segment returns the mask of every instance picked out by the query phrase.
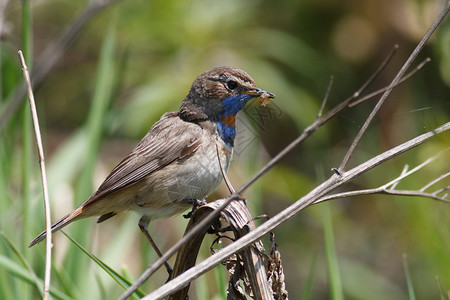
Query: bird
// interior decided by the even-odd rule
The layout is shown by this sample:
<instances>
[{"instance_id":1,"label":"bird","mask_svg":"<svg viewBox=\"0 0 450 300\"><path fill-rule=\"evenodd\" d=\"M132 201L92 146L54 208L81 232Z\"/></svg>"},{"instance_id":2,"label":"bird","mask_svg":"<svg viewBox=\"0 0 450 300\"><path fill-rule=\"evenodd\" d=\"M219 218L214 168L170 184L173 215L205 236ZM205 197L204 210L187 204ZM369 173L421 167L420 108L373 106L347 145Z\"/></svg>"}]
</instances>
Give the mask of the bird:
<instances>
[{"instance_id":1,"label":"bird","mask_svg":"<svg viewBox=\"0 0 450 300\"><path fill-rule=\"evenodd\" d=\"M184 212L190 207L201 204L206 197L218 188L223 179L223 171L227 171L231 161L236 133L236 115L251 99L258 98L263 105L275 97L274 94L258 88L254 80L243 70L227 66L214 68L198 76L193 83L187 95L182 101L179 111L166 113L153 125L149 131L136 146L111 172L95 192L73 211L54 223L51 227L52 232L58 231L72 222L89 217L99 216L97 223L103 222L124 211L134 211L141 215L138 225L160 258L162 254L148 232L150 219L165 218ZM29 248L46 239L46 230L30 242ZM170 277L171 267L166 262L166 267Z\"/></svg>"}]
</instances>

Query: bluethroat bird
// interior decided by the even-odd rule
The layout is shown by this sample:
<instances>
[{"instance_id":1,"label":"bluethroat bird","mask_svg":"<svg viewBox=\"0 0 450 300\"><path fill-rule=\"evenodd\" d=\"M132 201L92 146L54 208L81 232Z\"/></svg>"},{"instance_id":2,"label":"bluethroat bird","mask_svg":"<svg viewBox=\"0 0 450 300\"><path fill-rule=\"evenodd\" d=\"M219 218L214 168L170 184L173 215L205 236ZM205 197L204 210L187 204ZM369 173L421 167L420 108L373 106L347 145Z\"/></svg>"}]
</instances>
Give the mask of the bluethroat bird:
<instances>
[{"instance_id":1,"label":"bluethroat bird","mask_svg":"<svg viewBox=\"0 0 450 300\"><path fill-rule=\"evenodd\" d=\"M97 222L100 223L123 211L132 210L142 215L139 221L139 228L145 235L158 255L162 255L148 232L148 226L151 218L166 218L184 211L194 204L200 203L208 195L218 188L223 179L222 169L228 170L233 150L236 133L235 123L236 115L250 99L257 98L264 104L270 101L274 95L257 87L253 79L245 72L239 69L230 67L218 67L200 75L193 83L188 95L183 99L179 112L167 112L154 125L128 156L115 167L100 186L98 190L72 212L52 225L52 232L57 231L74 221L93 216L100 216ZM46 238L45 230L30 243L29 248ZM170 274L170 267L166 263L166 267Z\"/></svg>"}]
</instances>

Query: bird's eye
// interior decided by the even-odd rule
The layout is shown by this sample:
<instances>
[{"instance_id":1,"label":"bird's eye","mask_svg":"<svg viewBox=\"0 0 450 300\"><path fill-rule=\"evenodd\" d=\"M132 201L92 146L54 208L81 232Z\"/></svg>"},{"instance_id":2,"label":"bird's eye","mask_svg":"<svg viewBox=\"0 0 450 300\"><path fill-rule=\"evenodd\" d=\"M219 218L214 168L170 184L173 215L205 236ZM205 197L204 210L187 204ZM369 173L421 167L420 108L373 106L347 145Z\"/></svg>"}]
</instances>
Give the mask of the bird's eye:
<instances>
[{"instance_id":1,"label":"bird's eye","mask_svg":"<svg viewBox=\"0 0 450 300\"><path fill-rule=\"evenodd\" d=\"M236 81L230 80L226 83L228 89L233 90L237 88L238 87L238 83Z\"/></svg>"}]
</instances>

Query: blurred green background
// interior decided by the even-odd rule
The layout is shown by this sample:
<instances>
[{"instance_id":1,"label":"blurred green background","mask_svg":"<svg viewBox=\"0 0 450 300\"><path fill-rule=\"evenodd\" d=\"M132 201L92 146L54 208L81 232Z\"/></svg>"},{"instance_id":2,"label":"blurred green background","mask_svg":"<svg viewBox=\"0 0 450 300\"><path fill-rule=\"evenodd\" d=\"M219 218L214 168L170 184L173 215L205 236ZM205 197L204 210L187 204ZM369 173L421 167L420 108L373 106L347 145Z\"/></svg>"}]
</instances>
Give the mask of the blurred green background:
<instances>
[{"instance_id":1,"label":"blurred green background","mask_svg":"<svg viewBox=\"0 0 450 300\"><path fill-rule=\"evenodd\" d=\"M65 215L92 193L116 164L127 154L164 112L177 110L195 77L214 66L229 65L246 70L262 88L276 94L277 98L265 110L252 103L239 116L235 155L229 176L235 187L240 186L315 119L330 76L334 74L334 82L326 110L351 95L373 72L397 43L400 47L390 64L368 90L373 91L389 83L439 12L445 1L426 0L308 1L129 0L120 1L97 14L84 28L35 92L46 154L53 221ZM450 205L428 199L384 196L365 196L334 201L310 207L274 231L283 260L287 289L292 299L446 299L450 284ZM44 273L44 243L28 250L27 243L45 227L39 169L28 104L24 101L0 130L0 229L4 235L0 244L0 299L33 299L39 296L38 284ZM350 163L350 167L450 120L450 22L447 18L420 55L419 61L431 56L432 61L422 70L395 90L367 132ZM302 196L331 174L330 168L337 166L374 104L373 100L343 113L316 133L249 189L246 194L252 214L273 216ZM3 117L17 87L23 80L16 51L23 49L29 67L86 5L86 1L16 1L1 3L0 86L0 111ZM96 226L95 219L78 221L65 230L92 253L132 282L156 256L137 228L138 215L129 213ZM115 299L124 290L87 256L59 232L55 237L52 278L53 297L60 299ZM371 171L346 187L352 189L377 187L399 175L405 163L412 168L450 145L450 134L445 134ZM226 273L220 266L193 282L190 299L225 299ZM161 249L168 249L182 235L186 221L181 215L167 220L151 222L150 231ZM400 184L399 188L417 189L449 170L449 153ZM166 274L163 268L142 287L147 293L165 282ZM212 238L208 237L199 259L209 256L208 248ZM223 185L209 200L227 196ZM448 177L435 188L450 185ZM266 237L263 241L268 249L271 244Z\"/></svg>"}]
</instances>

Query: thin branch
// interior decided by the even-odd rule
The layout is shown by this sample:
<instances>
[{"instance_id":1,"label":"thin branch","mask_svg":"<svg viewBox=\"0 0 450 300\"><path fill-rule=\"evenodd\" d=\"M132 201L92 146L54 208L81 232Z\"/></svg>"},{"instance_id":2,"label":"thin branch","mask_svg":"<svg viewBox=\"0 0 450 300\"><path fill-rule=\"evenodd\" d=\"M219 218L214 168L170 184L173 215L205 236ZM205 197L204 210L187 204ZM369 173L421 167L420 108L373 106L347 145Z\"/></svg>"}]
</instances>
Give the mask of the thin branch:
<instances>
[{"instance_id":1,"label":"thin branch","mask_svg":"<svg viewBox=\"0 0 450 300\"><path fill-rule=\"evenodd\" d=\"M439 189L431 194L436 195L437 195L450 189L450 186L446 186L446 187ZM447 193L443 195L443 198L446 198L448 194Z\"/></svg>"},{"instance_id":2,"label":"thin branch","mask_svg":"<svg viewBox=\"0 0 450 300\"><path fill-rule=\"evenodd\" d=\"M400 176L404 175L408 172L409 166L410 165L406 164L403 169ZM393 182L392 187L391 185L390 189L395 189L395 188L398 184L400 181L400 180L396 182Z\"/></svg>"},{"instance_id":3,"label":"thin branch","mask_svg":"<svg viewBox=\"0 0 450 300\"><path fill-rule=\"evenodd\" d=\"M209 216L202 220L199 224L183 237L168 250L157 260L153 264L149 265L146 269L127 291L122 294L119 300L124 300L131 296L160 266L177 252L185 242L194 237L196 233L201 231L203 227L209 226L214 219L218 217L223 209L234 200L240 199L240 195L246 191L253 183L277 164L284 157L313 133L326 123L338 115L342 111L348 108L348 104L358 96L388 63L398 47L396 46L375 72L356 92L332 109L322 117L314 121L311 125L304 129L303 133L288 145L274 157L259 171L241 187L239 189L236 193L227 198L218 209L212 212Z\"/></svg>"},{"instance_id":4,"label":"thin branch","mask_svg":"<svg viewBox=\"0 0 450 300\"><path fill-rule=\"evenodd\" d=\"M97 0L95 1L90 1L78 15L63 29L61 34L51 42L39 57L36 63L32 68L32 79L33 77L32 88L34 89L40 85L56 64L67 50L76 40L89 21L105 8L121 0ZM4 128L10 118L20 105L27 94L26 88L23 84L19 84L11 94L12 95L5 109L1 112L0 121L0 131Z\"/></svg>"},{"instance_id":5,"label":"thin branch","mask_svg":"<svg viewBox=\"0 0 450 300\"><path fill-rule=\"evenodd\" d=\"M433 185L445 178L450 176L450 172L446 173L442 175L434 180L433 180L420 189L420 191L424 191Z\"/></svg>"},{"instance_id":6,"label":"thin branch","mask_svg":"<svg viewBox=\"0 0 450 300\"><path fill-rule=\"evenodd\" d=\"M383 194L397 195L410 196L416 196L420 197L429 198L436 200L442 201L450 204L450 200L445 197L440 197L438 196L434 193L427 193L419 191L411 190L386 190L381 193Z\"/></svg>"},{"instance_id":7,"label":"thin branch","mask_svg":"<svg viewBox=\"0 0 450 300\"><path fill-rule=\"evenodd\" d=\"M353 98L355 98L359 97L362 92L367 88L369 84L375 80L378 76L386 67L393 57L394 55L397 51L399 47L396 43L393 48L389 54L376 71L369 78L366 82L367 83L363 84L359 90L353 94Z\"/></svg>"},{"instance_id":8,"label":"thin branch","mask_svg":"<svg viewBox=\"0 0 450 300\"><path fill-rule=\"evenodd\" d=\"M195 265L199 250L203 240L210 227L204 227L202 231L198 232L195 236L188 240L188 242L184 244L178 252L171 277L175 278L184 272L185 270L190 268ZM214 202L204 205L200 206L193 212L188 224L187 225L185 230L185 234L190 231L193 227L198 222L210 213L214 208ZM167 300L186 299L187 294L189 289L189 284L182 289L177 292L172 294ZM217 224L212 227L220 227L220 223L219 218L215 220ZM166 287L170 288L171 286L172 280L167 282Z\"/></svg>"},{"instance_id":9,"label":"thin branch","mask_svg":"<svg viewBox=\"0 0 450 300\"><path fill-rule=\"evenodd\" d=\"M229 203L235 199L239 199L241 194L247 189L260 177L267 172L299 144L320 127L334 117L341 111L347 108L349 103L356 97L351 96L329 112L323 117L317 120L311 125L296 139L286 147L267 164L234 194L227 198L221 206L207 217L174 245L160 258L146 269L130 288L122 294L119 299L123 300L126 299L138 288L166 261L177 252L183 244L201 230L202 227L207 226L212 222ZM233 246L237 245L241 248L236 250L235 247L229 252L223 251L229 247L224 248L219 259L223 259L234 253L233 251L238 251L250 243L255 241L278 225L277 222L281 223L288 219L313 202L315 200L306 196L299 200L300 205L294 204L275 217L271 219L258 228L234 243ZM446 130L450 127L450 124L446 124L436 129L437 131L424 134L406 143L402 144L400 149L396 148L390 150L396 155L399 155L405 151L422 143L436 134ZM325 182L313 191L324 189L322 196L331 191L340 184L335 184L327 186L331 182ZM436 26L440 23L447 13L449 9L449 1L447 1L445 6L435 21ZM197 271L195 266L173 280L180 280ZM211 264L209 269L213 267L211 259L218 259L215 254L198 265L204 264ZM341 182L346 178L335 174L329 180ZM372 166L368 165L367 170L360 172L363 173L379 164L383 162L381 159ZM371 160L359 166L365 166L373 161ZM387 160L394 156L387 155ZM429 37L422 39L421 44ZM346 172L346 174L355 175L350 172ZM423 47L419 47L417 52L420 51Z\"/></svg>"},{"instance_id":10,"label":"thin branch","mask_svg":"<svg viewBox=\"0 0 450 300\"><path fill-rule=\"evenodd\" d=\"M447 0L442 10L431 26L427 31L424 36L414 50L400 70L395 77L391 83L389 88L381 97L368 117L355 138L344 158L339 168L339 172L343 172L349 160L354 152L362 137L365 132L375 116L390 94L394 86L398 83L417 56L423 48L425 44L443 20L447 14L450 8L450 1Z\"/></svg>"},{"instance_id":11,"label":"thin branch","mask_svg":"<svg viewBox=\"0 0 450 300\"><path fill-rule=\"evenodd\" d=\"M212 212L200 222L191 230L184 235L179 241L168 250L158 259L152 264L148 265L146 269L134 283L120 296L119 300L124 300L131 296L158 268L166 261L171 257L189 240L194 237L204 228L209 226L233 200L239 200L242 198L237 194L233 194L226 199L217 209Z\"/></svg>"},{"instance_id":12,"label":"thin branch","mask_svg":"<svg viewBox=\"0 0 450 300\"><path fill-rule=\"evenodd\" d=\"M322 115L323 111L329 96L334 79L334 76L332 75L331 74L328 85L323 99L318 113L316 119L319 119Z\"/></svg>"},{"instance_id":13,"label":"thin branch","mask_svg":"<svg viewBox=\"0 0 450 300\"><path fill-rule=\"evenodd\" d=\"M228 257L238 252L271 231L297 214L302 210L338 187L363 174L382 163L409 150L450 129L450 122L449 122L431 131L423 134L372 158L354 168L339 175L334 174L327 180L318 186L309 193L279 213L257 228L233 243L224 248L218 253L209 257L192 268L172 280L171 284L180 288L184 286L193 280L220 263ZM142 299L162 299L171 293L175 292L176 289L162 293L164 286L162 286Z\"/></svg>"},{"instance_id":14,"label":"thin branch","mask_svg":"<svg viewBox=\"0 0 450 300\"><path fill-rule=\"evenodd\" d=\"M423 192L419 190L405 190L385 189L381 188L383 187L378 187L378 188L358 190L333 194L328 196L325 196L317 200L314 204L321 203L327 201L345 198L365 195L376 194L403 195L401 196L414 196L428 198L449 203L450 203L450 200L445 197L440 197L433 193L429 193Z\"/></svg>"},{"instance_id":15,"label":"thin branch","mask_svg":"<svg viewBox=\"0 0 450 300\"><path fill-rule=\"evenodd\" d=\"M365 101L378 95L386 91L391 88L396 87L404 82L414 75L416 73L422 69L427 63L431 61L431 58L427 58L423 61L410 72L399 80L397 84L388 86L375 91L366 95L365 96L354 101L349 104L349 108L360 104Z\"/></svg>"},{"instance_id":16,"label":"thin branch","mask_svg":"<svg viewBox=\"0 0 450 300\"><path fill-rule=\"evenodd\" d=\"M218 144L217 139L215 143L216 147L216 151L219 164L221 171L223 177L227 187L231 195L236 193L236 192L230 181L228 176L223 166L222 162L220 158L220 153Z\"/></svg>"},{"instance_id":17,"label":"thin branch","mask_svg":"<svg viewBox=\"0 0 450 300\"><path fill-rule=\"evenodd\" d=\"M265 250L261 241L257 241L252 246L248 247L236 255L243 261L243 274L241 274L240 279L244 282L248 282L250 288L251 288L254 299L272 299L273 297L267 278L267 272L264 259L263 260ZM233 232L235 239L239 239L255 229L256 227L250 212L247 207L244 201L233 201L223 212ZM217 207L220 203L220 200L216 205ZM238 271L234 275L238 276Z\"/></svg>"},{"instance_id":18,"label":"thin branch","mask_svg":"<svg viewBox=\"0 0 450 300\"><path fill-rule=\"evenodd\" d=\"M38 147L39 161L40 165L42 182L45 214L46 226L46 232L47 236L46 241L46 252L45 275L43 294L43 298L44 300L48 299L50 286L51 274L51 252L52 244L51 240L52 236L51 229L50 210L48 190L46 172L44 151L42 144L39 122L36 109L35 101L31 85L30 77L28 71L23 55L22 51L19 50L18 53L21 63L27 88L35 132L37 147Z\"/></svg>"},{"instance_id":19,"label":"thin branch","mask_svg":"<svg viewBox=\"0 0 450 300\"><path fill-rule=\"evenodd\" d=\"M264 248L261 242L258 241L238 254L238 259L242 259L244 263L243 266L245 270L242 275L248 279L241 279L248 282L250 286L255 299L272 299L273 297L267 278L267 272L263 258ZM234 240L238 239L255 229L255 225L253 222L252 217L244 201L235 201L228 205L222 213L222 217L226 219L230 227L234 234ZM208 229L206 228L182 247L177 255L177 259L174 268L174 276L176 279L178 275L194 265L198 250L201 242ZM186 299L187 290L189 286L189 281L182 286L178 285L176 281L171 280L162 287L162 293L171 296L166 299ZM218 208L223 200L218 200L200 207L194 213L186 229L187 233L201 218L205 217ZM219 238L229 238L224 235ZM219 253L223 250L221 250L215 253Z\"/></svg>"},{"instance_id":20,"label":"thin branch","mask_svg":"<svg viewBox=\"0 0 450 300\"><path fill-rule=\"evenodd\" d=\"M412 174L421 169L438 158L442 155L448 150L450 149L450 147L447 148L447 149L440 152L423 162L423 163L408 171L402 171L402 174L398 177L390 182L389 182L384 185L380 187L383 189L387 189L388 187L395 188L395 184L396 184L401 180L406 177Z\"/></svg>"},{"instance_id":21,"label":"thin branch","mask_svg":"<svg viewBox=\"0 0 450 300\"><path fill-rule=\"evenodd\" d=\"M446 202L450 203L450 199L446 199L446 195L440 196L437 195L448 189L448 187L445 187L436 191L432 193L426 193L425 189L438 182L448 176L450 172L442 175L432 181L423 188L419 190L397 190L395 189L397 185L400 181L423 168L443 155L447 151L450 149L450 146L448 148L440 152L433 156L414 168L408 171L408 165L405 165L402 171L400 176L389 182L379 187L371 189L365 189L361 190L338 193L326 196L321 198L317 200L314 204L320 203L326 201L349 197L372 194L384 194L399 195L418 196Z\"/></svg>"},{"instance_id":22,"label":"thin branch","mask_svg":"<svg viewBox=\"0 0 450 300\"><path fill-rule=\"evenodd\" d=\"M393 56L396 51L398 47L396 44L390 53L374 73L364 82L360 88L349 97L336 106L321 118L315 120L311 125L304 129L303 133L293 141L274 157L258 172L250 179L238 190L238 194L242 193L259 178L272 168L283 158L296 147L301 143L308 137L326 123L338 115L342 111L348 108L349 103L358 97L364 90L379 74L387 65Z\"/></svg>"}]
</instances>

